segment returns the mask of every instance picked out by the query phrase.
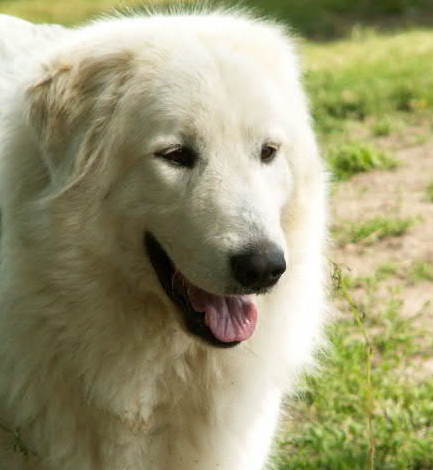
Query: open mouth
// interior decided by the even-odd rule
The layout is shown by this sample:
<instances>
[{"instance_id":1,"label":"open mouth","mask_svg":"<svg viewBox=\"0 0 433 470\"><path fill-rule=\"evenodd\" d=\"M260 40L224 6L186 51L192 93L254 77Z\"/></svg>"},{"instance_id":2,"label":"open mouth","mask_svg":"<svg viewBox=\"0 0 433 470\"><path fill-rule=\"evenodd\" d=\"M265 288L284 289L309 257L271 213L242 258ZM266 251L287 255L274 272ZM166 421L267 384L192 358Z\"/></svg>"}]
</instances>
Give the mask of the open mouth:
<instances>
[{"instance_id":1,"label":"open mouth","mask_svg":"<svg viewBox=\"0 0 433 470\"><path fill-rule=\"evenodd\" d=\"M181 311L183 315L186 328L193 334L200 337L208 343L221 348L230 348L249 338L253 333L257 323L258 311L252 295L234 295L228 296L216 295L205 291L189 282L176 267L160 244L152 234L147 231L144 241L150 261L166 294Z\"/></svg>"}]
</instances>

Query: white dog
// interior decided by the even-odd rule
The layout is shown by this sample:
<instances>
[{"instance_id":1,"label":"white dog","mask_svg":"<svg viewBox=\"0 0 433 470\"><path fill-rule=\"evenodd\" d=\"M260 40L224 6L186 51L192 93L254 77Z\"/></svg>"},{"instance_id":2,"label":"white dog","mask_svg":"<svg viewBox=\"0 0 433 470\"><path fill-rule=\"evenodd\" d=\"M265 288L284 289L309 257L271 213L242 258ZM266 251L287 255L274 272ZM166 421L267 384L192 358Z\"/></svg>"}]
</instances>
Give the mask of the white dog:
<instances>
[{"instance_id":1,"label":"white dog","mask_svg":"<svg viewBox=\"0 0 433 470\"><path fill-rule=\"evenodd\" d=\"M0 178L2 221L0 293L0 466L1 470L257 470L265 465L284 392L290 391L299 373L309 364L321 336L324 313L325 178L314 137L291 40L281 27L237 14L196 12L107 18L76 30L34 25L4 16L0 20L1 97L0 104Z\"/></svg>"}]
</instances>

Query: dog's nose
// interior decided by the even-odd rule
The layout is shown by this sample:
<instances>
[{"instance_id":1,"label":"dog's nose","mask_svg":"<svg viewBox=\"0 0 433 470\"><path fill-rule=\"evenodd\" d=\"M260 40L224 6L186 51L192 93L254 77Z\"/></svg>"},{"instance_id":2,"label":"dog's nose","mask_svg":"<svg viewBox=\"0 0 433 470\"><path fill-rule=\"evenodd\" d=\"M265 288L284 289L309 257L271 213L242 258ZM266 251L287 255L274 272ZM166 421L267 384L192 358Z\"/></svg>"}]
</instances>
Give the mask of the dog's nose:
<instances>
[{"instance_id":1,"label":"dog's nose","mask_svg":"<svg viewBox=\"0 0 433 470\"><path fill-rule=\"evenodd\" d=\"M261 243L247 251L234 255L230 259L230 263L233 276L242 286L257 290L270 287L276 284L279 279L286 269L286 264L283 251L279 247L272 243Z\"/></svg>"}]
</instances>

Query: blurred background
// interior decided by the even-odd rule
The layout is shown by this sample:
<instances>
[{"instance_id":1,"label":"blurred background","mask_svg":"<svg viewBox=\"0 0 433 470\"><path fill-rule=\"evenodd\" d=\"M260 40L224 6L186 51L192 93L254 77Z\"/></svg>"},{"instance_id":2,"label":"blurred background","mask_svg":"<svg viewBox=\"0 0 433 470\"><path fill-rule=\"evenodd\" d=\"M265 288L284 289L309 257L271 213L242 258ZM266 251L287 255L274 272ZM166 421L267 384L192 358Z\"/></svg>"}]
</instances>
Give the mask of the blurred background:
<instances>
[{"instance_id":1,"label":"blurred background","mask_svg":"<svg viewBox=\"0 0 433 470\"><path fill-rule=\"evenodd\" d=\"M348 35L355 25L372 26L381 30L386 30L411 26L431 25L433 21L433 0L359 0L355 1L345 0L245 0L241 4L252 7L261 13L269 14L289 23L297 31L304 36L317 39L328 39ZM79 22L91 16L114 7L140 5L147 2L135 0L118 1L114 0L76 0L72 1L60 0L0 0L1 12L10 12L30 19L48 22L59 22L70 25ZM167 0L152 0L153 4L165 4ZM224 5L231 6L240 2L224 1ZM199 0L187 0L187 3L204 3Z\"/></svg>"},{"instance_id":2,"label":"blurred background","mask_svg":"<svg viewBox=\"0 0 433 470\"><path fill-rule=\"evenodd\" d=\"M304 379L297 396L288 400L281 430L275 442L273 465L276 470L410 470L433 470L433 117L433 0L248 0L243 3L261 13L276 18L290 26L297 41L318 138L331 175L330 296L335 318L328 330L332 348L320 358L321 371ZM55 22L72 26L119 5L113 0L0 0L0 13L13 14L35 22ZM121 5L135 7L143 2L125 1Z\"/></svg>"}]
</instances>

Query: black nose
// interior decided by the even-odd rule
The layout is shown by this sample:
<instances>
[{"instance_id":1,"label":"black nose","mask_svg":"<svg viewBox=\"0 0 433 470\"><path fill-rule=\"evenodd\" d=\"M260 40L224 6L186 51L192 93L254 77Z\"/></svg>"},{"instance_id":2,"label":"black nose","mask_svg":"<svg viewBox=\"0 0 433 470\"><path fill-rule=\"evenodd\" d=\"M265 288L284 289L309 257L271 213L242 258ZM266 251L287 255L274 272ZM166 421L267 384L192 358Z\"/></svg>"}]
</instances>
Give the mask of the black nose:
<instances>
[{"instance_id":1,"label":"black nose","mask_svg":"<svg viewBox=\"0 0 433 470\"><path fill-rule=\"evenodd\" d=\"M275 285L286 269L286 264L283 251L277 245L265 242L257 245L247 251L234 255L230 259L230 263L233 276L242 286L257 290L269 287Z\"/></svg>"}]
</instances>

